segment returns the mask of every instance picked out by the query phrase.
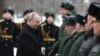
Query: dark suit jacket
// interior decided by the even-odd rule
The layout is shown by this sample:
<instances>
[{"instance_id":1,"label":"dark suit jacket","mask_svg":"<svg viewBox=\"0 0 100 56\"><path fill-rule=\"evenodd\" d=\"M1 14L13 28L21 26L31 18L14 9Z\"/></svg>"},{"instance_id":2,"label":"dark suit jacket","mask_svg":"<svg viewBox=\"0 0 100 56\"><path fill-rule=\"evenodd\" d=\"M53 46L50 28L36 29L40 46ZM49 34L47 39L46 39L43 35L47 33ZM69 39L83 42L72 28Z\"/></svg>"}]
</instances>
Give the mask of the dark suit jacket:
<instances>
[{"instance_id":1,"label":"dark suit jacket","mask_svg":"<svg viewBox=\"0 0 100 56\"><path fill-rule=\"evenodd\" d=\"M17 38L18 43L18 47L17 56L42 56L41 52L40 49L41 51L41 46L39 42L38 37L36 35L38 34L36 34L34 29L32 29L26 24L22 30Z\"/></svg>"}]
</instances>

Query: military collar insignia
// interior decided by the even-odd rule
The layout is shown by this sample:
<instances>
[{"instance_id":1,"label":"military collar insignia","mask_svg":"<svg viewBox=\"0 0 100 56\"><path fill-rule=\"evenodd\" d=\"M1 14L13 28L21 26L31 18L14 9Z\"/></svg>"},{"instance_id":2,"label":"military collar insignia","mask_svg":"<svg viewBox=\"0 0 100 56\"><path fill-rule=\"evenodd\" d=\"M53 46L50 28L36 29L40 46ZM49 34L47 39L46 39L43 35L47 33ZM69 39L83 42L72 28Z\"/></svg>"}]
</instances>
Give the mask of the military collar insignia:
<instances>
[{"instance_id":1,"label":"military collar insignia","mask_svg":"<svg viewBox=\"0 0 100 56\"><path fill-rule=\"evenodd\" d=\"M79 35L77 34L76 34L72 37L77 37Z\"/></svg>"}]
</instances>

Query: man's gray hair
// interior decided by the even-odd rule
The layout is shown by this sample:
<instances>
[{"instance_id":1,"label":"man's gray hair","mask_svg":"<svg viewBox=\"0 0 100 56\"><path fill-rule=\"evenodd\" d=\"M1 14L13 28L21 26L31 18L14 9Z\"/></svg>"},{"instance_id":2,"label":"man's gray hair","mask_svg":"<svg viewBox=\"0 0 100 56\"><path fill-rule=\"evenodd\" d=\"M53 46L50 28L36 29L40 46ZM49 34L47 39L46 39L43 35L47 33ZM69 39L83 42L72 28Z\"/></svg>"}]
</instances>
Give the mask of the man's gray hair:
<instances>
[{"instance_id":1,"label":"man's gray hair","mask_svg":"<svg viewBox=\"0 0 100 56\"><path fill-rule=\"evenodd\" d=\"M32 12L28 14L27 17L29 21L33 19L34 19L35 16L39 16L39 14L35 12Z\"/></svg>"}]
</instances>

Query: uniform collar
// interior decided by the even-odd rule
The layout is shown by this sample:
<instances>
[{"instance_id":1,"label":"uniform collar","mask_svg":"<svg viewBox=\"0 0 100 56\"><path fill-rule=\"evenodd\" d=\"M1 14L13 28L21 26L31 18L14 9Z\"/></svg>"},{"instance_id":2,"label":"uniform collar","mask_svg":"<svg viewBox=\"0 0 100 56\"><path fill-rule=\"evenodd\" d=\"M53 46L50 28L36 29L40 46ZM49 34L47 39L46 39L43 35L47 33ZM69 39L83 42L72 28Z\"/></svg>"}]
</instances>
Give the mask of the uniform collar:
<instances>
[{"instance_id":1,"label":"uniform collar","mask_svg":"<svg viewBox=\"0 0 100 56\"><path fill-rule=\"evenodd\" d=\"M93 30L93 29L90 30L85 33L85 40L87 40L89 38L94 37Z\"/></svg>"},{"instance_id":2,"label":"uniform collar","mask_svg":"<svg viewBox=\"0 0 100 56\"><path fill-rule=\"evenodd\" d=\"M11 20L7 20L5 19L4 21L9 23L13 21L10 19Z\"/></svg>"},{"instance_id":3,"label":"uniform collar","mask_svg":"<svg viewBox=\"0 0 100 56\"><path fill-rule=\"evenodd\" d=\"M70 38L75 37L77 36L77 32L78 31L74 30L71 35Z\"/></svg>"},{"instance_id":4,"label":"uniform collar","mask_svg":"<svg viewBox=\"0 0 100 56\"><path fill-rule=\"evenodd\" d=\"M100 44L100 36L96 36L95 40L97 44Z\"/></svg>"},{"instance_id":5,"label":"uniform collar","mask_svg":"<svg viewBox=\"0 0 100 56\"><path fill-rule=\"evenodd\" d=\"M47 23L48 26L52 26L53 24L54 23L49 24Z\"/></svg>"},{"instance_id":6,"label":"uniform collar","mask_svg":"<svg viewBox=\"0 0 100 56\"><path fill-rule=\"evenodd\" d=\"M83 34L87 32L83 30L79 32L77 33L79 34Z\"/></svg>"}]
</instances>

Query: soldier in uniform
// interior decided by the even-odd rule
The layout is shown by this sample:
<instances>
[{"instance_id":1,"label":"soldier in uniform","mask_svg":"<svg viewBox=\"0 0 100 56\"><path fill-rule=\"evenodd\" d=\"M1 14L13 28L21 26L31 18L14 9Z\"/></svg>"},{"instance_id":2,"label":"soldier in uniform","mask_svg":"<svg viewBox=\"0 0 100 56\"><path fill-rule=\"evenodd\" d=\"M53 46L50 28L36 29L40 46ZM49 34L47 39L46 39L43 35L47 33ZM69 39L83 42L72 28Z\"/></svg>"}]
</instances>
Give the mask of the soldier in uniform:
<instances>
[{"instance_id":1,"label":"soldier in uniform","mask_svg":"<svg viewBox=\"0 0 100 56\"><path fill-rule=\"evenodd\" d=\"M4 21L0 22L0 33L1 31L0 39L1 37L0 44L0 56L13 56L13 49L16 39L16 37L18 33L17 25L12 21L12 17L14 13L13 10L9 9L5 9L3 12L3 17Z\"/></svg>"},{"instance_id":2,"label":"soldier in uniform","mask_svg":"<svg viewBox=\"0 0 100 56\"><path fill-rule=\"evenodd\" d=\"M52 49L53 50L51 50L49 55L53 55L54 54L50 54L54 52L55 53L56 53L58 49L56 49L60 47L58 46L62 38L64 38L68 37L68 36L64 28L65 28L65 24L64 21L59 29L59 33L58 40L53 44ZM60 14L62 15L63 21L66 19L66 16L69 16L72 11L74 10L74 6L71 4L67 2L62 2L60 6Z\"/></svg>"},{"instance_id":3,"label":"soldier in uniform","mask_svg":"<svg viewBox=\"0 0 100 56\"><path fill-rule=\"evenodd\" d=\"M88 55L90 51L93 46L93 45L95 42L95 40L93 32L92 23L93 25L93 20L95 17L95 16L100 9L98 9L98 7L97 3L93 2L92 2L89 7L88 11L87 20L86 27L86 31L87 31L84 37L84 40L79 50L78 55L79 56L88 56Z\"/></svg>"},{"instance_id":4,"label":"soldier in uniform","mask_svg":"<svg viewBox=\"0 0 100 56\"><path fill-rule=\"evenodd\" d=\"M70 14L74 9L74 7L71 3L67 2L62 2L60 6L60 13L62 16L63 21L67 18L64 18L70 15ZM64 31L65 26L64 22L63 22L59 30L59 38L62 38L67 37L67 34L65 30Z\"/></svg>"},{"instance_id":5,"label":"soldier in uniform","mask_svg":"<svg viewBox=\"0 0 100 56\"><path fill-rule=\"evenodd\" d=\"M62 38L62 39L61 38L59 42L57 42L56 46L55 46L56 48L52 49L52 52L50 52L49 56L61 56L62 55L62 52L65 48L64 47L65 45L68 41L70 39L70 37L73 37L74 35L76 35L76 31L74 31L76 27L75 26L76 25L76 21L74 16L68 16L67 20L64 21L66 25L65 29L69 30L67 32L69 36L66 37L66 38ZM67 27L68 27L68 28ZM73 33L72 32L73 32ZM72 34L71 33L72 33ZM68 49L69 49L69 48Z\"/></svg>"},{"instance_id":6,"label":"soldier in uniform","mask_svg":"<svg viewBox=\"0 0 100 56\"><path fill-rule=\"evenodd\" d=\"M77 56L77 53L82 43L83 43L85 31L85 23L87 23L83 20L85 20L85 17L79 14L77 14L76 17L76 31L78 32L77 35L78 33L78 38L75 40L70 49L68 56Z\"/></svg>"},{"instance_id":7,"label":"soldier in uniform","mask_svg":"<svg viewBox=\"0 0 100 56\"><path fill-rule=\"evenodd\" d=\"M61 49L59 46L58 52L58 56L68 56L68 55L70 48L74 42L77 38L78 34L77 36L76 25L76 16L72 16L68 18L66 18L65 22L66 26L65 24L65 29L67 33L67 34L70 36L65 38L69 38L63 43L62 50L59 49ZM63 42L63 39L62 40Z\"/></svg>"},{"instance_id":8,"label":"soldier in uniform","mask_svg":"<svg viewBox=\"0 0 100 56\"><path fill-rule=\"evenodd\" d=\"M100 56L100 3L95 4L97 7L99 11L97 13L94 19L93 20L93 24L94 36L95 39L94 44L88 56Z\"/></svg>"},{"instance_id":9,"label":"soldier in uniform","mask_svg":"<svg viewBox=\"0 0 100 56\"><path fill-rule=\"evenodd\" d=\"M45 12L46 19L44 23L43 22L42 27L41 31L42 29L42 34L45 46L46 50L46 52L45 50L47 56L50 51L51 49L51 47L53 44L58 38L58 36L59 28L55 25L54 25L53 21L54 23L54 18L55 18L54 14L50 12L46 13Z\"/></svg>"},{"instance_id":10,"label":"soldier in uniform","mask_svg":"<svg viewBox=\"0 0 100 56\"><path fill-rule=\"evenodd\" d=\"M28 9L26 10L25 10L23 14L24 20L24 22L18 24L19 30L21 30L26 22L27 21L27 17L28 13L30 13L34 11L32 9Z\"/></svg>"}]
</instances>

